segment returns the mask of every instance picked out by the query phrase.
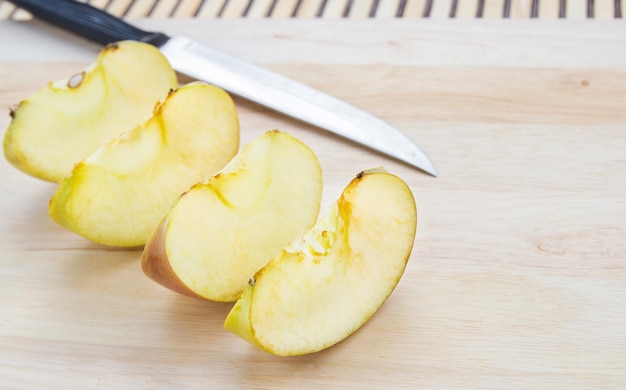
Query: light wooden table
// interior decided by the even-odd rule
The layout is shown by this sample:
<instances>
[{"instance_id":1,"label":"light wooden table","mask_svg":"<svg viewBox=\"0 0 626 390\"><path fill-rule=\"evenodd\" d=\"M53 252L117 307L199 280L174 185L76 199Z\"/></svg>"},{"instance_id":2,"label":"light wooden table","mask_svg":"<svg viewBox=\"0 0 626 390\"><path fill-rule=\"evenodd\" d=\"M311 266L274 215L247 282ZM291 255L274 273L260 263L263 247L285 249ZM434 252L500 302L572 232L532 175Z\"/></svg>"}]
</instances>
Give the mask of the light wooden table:
<instances>
[{"instance_id":1,"label":"light wooden table","mask_svg":"<svg viewBox=\"0 0 626 390\"><path fill-rule=\"evenodd\" d=\"M140 272L139 251L119 250L94 245L52 223L47 216L47 202L55 186L27 177L0 160L0 388L15 389L237 389L353 389L623 389L626 383L626 59L626 28L620 22L530 21L293 20L245 19L229 20L137 19L136 23L148 29L187 34L208 45L272 69L343 98L387 120L415 139L434 161L441 176L433 178L310 127L237 99L244 143L271 127L288 131L310 145L319 156L324 172L323 210L359 170L381 164L407 181L415 194L419 211L418 236L405 275L389 300L367 324L349 339L323 352L298 358L278 358L259 351L221 328L230 306L181 297L151 282ZM0 129L9 124L8 108L49 81L70 75L89 63L99 48L41 23L4 21L0 25Z\"/></svg>"},{"instance_id":2,"label":"light wooden table","mask_svg":"<svg viewBox=\"0 0 626 390\"><path fill-rule=\"evenodd\" d=\"M446 19L451 18L462 19L475 18L494 19L507 18L518 19L530 18L553 19L562 18L576 20L589 18L602 19L622 18L626 0L88 0L81 0L116 15L131 18L256 18L319 18L334 19L339 18L350 19L373 18L379 19L392 18L421 18ZM25 19L31 18L28 14L18 10L6 0L0 0L0 18Z\"/></svg>"}]
</instances>

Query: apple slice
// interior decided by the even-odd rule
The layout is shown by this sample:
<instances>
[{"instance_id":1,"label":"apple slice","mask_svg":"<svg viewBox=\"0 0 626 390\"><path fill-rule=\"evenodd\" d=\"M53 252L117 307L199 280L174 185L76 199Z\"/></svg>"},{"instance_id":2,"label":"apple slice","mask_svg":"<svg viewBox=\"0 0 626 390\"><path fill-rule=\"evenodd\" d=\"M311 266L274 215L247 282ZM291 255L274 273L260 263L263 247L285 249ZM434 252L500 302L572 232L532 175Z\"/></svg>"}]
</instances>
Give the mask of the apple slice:
<instances>
[{"instance_id":1,"label":"apple slice","mask_svg":"<svg viewBox=\"0 0 626 390\"><path fill-rule=\"evenodd\" d=\"M319 212L322 186L321 168L315 154L304 144L288 134L274 130L261 135L248 144L219 174L194 186L180 198L147 243L142 258L142 268L146 275L167 288L182 294L210 300L228 302L235 301L246 287L250 277L280 252L283 247L314 225Z\"/></svg>"},{"instance_id":2,"label":"apple slice","mask_svg":"<svg viewBox=\"0 0 626 390\"><path fill-rule=\"evenodd\" d=\"M83 71L67 79L50 83L44 88L20 103L11 113L12 119L4 138L4 152L8 161L27 174L49 181L57 182L70 172L74 164L89 156L103 143L136 126L150 117L155 104L163 100L170 90L178 87L176 73L158 49L149 44L132 41L124 41L108 46L101 51L94 63Z\"/></svg>"},{"instance_id":3,"label":"apple slice","mask_svg":"<svg viewBox=\"0 0 626 390\"><path fill-rule=\"evenodd\" d=\"M104 145L85 160L77 164L68 176L61 181L50 202L49 211L51 218L61 225L97 243L115 246L142 246L177 198L193 184L210 176L225 166L237 152L239 143L239 127L237 114L233 101L225 91L207 84L194 82L171 92L163 103L156 106L153 116L146 122Z\"/></svg>"},{"instance_id":4,"label":"apple slice","mask_svg":"<svg viewBox=\"0 0 626 390\"><path fill-rule=\"evenodd\" d=\"M330 212L300 239L293 242L257 273L226 319L225 328L262 349L277 355L301 355L322 350L344 339L361 327L379 308L393 291L403 273L414 243L417 217L414 199L410 189L402 180L380 169L361 172L346 188L337 202L331 207Z\"/></svg>"}]
</instances>

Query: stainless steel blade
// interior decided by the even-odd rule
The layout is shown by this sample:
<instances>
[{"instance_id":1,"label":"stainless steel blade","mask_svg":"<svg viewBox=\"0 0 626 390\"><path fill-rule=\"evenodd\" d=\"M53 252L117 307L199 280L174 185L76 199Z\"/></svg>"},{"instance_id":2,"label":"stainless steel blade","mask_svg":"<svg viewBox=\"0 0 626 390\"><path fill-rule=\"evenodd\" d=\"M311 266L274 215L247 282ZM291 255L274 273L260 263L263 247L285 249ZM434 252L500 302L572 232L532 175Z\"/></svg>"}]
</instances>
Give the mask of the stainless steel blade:
<instances>
[{"instance_id":1,"label":"stainless steel blade","mask_svg":"<svg viewBox=\"0 0 626 390\"><path fill-rule=\"evenodd\" d=\"M438 174L432 163L414 142L401 132L378 118L345 102L290 79L203 46L187 38L175 36L168 39L160 48L175 70L191 77L208 82L241 97L245 98L302 121L332 132L406 163L434 176Z\"/></svg>"}]
</instances>

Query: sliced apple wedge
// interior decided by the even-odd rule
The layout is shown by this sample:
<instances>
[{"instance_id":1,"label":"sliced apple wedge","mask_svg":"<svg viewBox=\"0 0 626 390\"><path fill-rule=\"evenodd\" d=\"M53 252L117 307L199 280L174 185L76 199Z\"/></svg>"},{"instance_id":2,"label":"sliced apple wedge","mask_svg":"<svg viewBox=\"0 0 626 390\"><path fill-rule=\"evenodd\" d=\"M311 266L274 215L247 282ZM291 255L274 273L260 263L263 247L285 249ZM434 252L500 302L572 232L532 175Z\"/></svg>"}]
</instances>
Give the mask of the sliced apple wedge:
<instances>
[{"instance_id":1,"label":"sliced apple wedge","mask_svg":"<svg viewBox=\"0 0 626 390\"><path fill-rule=\"evenodd\" d=\"M315 154L304 144L288 134L274 130L261 135L244 147L228 166L215 176L195 185L179 199L146 244L142 258L142 268L146 275L167 288L185 295L223 302L235 301L246 287L250 277L281 251L288 243L304 233L314 225L319 212L322 186L321 168Z\"/></svg>"},{"instance_id":2,"label":"sliced apple wedge","mask_svg":"<svg viewBox=\"0 0 626 390\"><path fill-rule=\"evenodd\" d=\"M44 88L22 102L11 112L12 118L4 139L4 152L8 161L17 168L30 175L49 181L57 182L70 172L73 165L90 155L103 143L138 125L150 116L155 105L166 97L169 91L178 85L176 74L164 56L153 45L132 41L123 41L108 46L101 51L94 63L83 71L67 79L50 83Z\"/></svg>"},{"instance_id":3,"label":"sliced apple wedge","mask_svg":"<svg viewBox=\"0 0 626 390\"><path fill-rule=\"evenodd\" d=\"M362 172L348 185L337 202L331 207L330 212L300 239L293 242L278 256L257 273L226 319L225 328L262 349L277 355L301 355L322 350L344 339L361 327L379 308L393 291L403 273L414 243L417 217L414 199L410 189L401 179L379 169Z\"/></svg>"},{"instance_id":4,"label":"sliced apple wedge","mask_svg":"<svg viewBox=\"0 0 626 390\"><path fill-rule=\"evenodd\" d=\"M194 82L171 92L163 103L157 106L152 117L139 126L106 143L93 154L75 166L69 175L62 180L50 202L49 211L51 218L61 225L97 243L114 246L142 246L180 194L197 182L205 179L224 167L237 152L239 144L239 127L237 114L233 101L225 91L211 85Z\"/></svg>"}]
</instances>

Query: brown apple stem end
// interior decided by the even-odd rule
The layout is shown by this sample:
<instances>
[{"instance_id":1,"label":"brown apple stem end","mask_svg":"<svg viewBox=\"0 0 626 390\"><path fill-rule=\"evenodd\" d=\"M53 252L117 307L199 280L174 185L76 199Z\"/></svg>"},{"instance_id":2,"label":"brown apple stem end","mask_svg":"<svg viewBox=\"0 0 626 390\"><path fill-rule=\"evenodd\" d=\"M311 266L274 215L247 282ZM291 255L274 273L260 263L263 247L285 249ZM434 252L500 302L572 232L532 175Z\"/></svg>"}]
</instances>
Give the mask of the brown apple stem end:
<instances>
[{"instance_id":1,"label":"brown apple stem end","mask_svg":"<svg viewBox=\"0 0 626 390\"><path fill-rule=\"evenodd\" d=\"M171 290L180 294L196 298L205 299L205 298L196 293L184 284L176 274L172 268L168 259L167 251L165 243L166 237L167 226L169 219L169 214L161 223L150 237L145 245L141 263L142 270L146 276L155 282Z\"/></svg>"}]
</instances>

